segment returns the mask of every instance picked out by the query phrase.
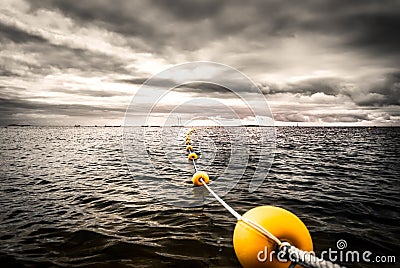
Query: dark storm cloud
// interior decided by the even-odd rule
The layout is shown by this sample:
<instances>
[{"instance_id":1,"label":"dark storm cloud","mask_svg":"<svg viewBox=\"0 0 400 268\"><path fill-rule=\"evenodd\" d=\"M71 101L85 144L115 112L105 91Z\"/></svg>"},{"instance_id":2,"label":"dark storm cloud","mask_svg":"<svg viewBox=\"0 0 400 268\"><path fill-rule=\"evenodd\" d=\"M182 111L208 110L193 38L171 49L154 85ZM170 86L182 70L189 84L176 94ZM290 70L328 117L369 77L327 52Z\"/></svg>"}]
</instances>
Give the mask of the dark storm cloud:
<instances>
[{"instance_id":1,"label":"dark storm cloud","mask_svg":"<svg viewBox=\"0 0 400 268\"><path fill-rule=\"evenodd\" d=\"M56 45L47 43L40 46L31 47L30 51L38 53L43 56L38 59L41 66L48 69L55 68L62 70L75 69L81 70L82 72L93 73L116 73L126 74L130 73L125 69L126 64L123 60L101 53L79 48L74 48L63 45Z\"/></svg>"},{"instance_id":2,"label":"dark storm cloud","mask_svg":"<svg viewBox=\"0 0 400 268\"><path fill-rule=\"evenodd\" d=\"M352 123L372 120L367 113L361 114L356 112L352 113L336 113L334 112L330 114L313 113L313 114L305 112L298 112L294 113L280 113L274 114L274 118L276 121L291 122L312 122L321 121L327 123L339 123L337 122Z\"/></svg>"},{"instance_id":3,"label":"dark storm cloud","mask_svg":"<svg viewBox=\"0 0 400 268\"><path fill-rule=\"evenodd\" d=\"M307 121L303 114L297 113L284 113L286 114L276 113L278 114L274 114L274 119L275 121L290 122L305 122Z\"/></svg>"},{"instance_id":4,"label":"dark storm cloud","mask_svg":"<svg viewBox=\"0 0 400 268\"><path fill-rule=\"evenodd\" d=\"M358 48L367 50L372 53L383 54L389 54L393 53L399 56L400 38L399 32L400 26L400 1L367 1L353 0L351 1L322 1L313 6L309 5L310 10L314 11L313 14L319 14L313 18L315 19L299 21L299 26L305 31L309 31L321 34L335 35L341 37L345 46Z\"/></svg>"},{"instance_id":5,"label":"dark storm cloud","mask_svg":"<svg viewBox=\"0 0 400 268\"><path fill-rule=\"evenodd\" d=\"M14 37L20 40L18 47L12 46L13 49L22 53L25 51L37 55L34 62L29 62L15 59L3 61L0 66L0 76L22 76L16 70L23 68L25 70L23 75L36 74L45 75L53 73L55 69L63 70L76 69L86 73L101 72L105 72L126 74L131 73L125 67L127 63L122 60L112 56L82 48L76 48L66 45L52 43L48 40L39 36L32 35L15 27L7 26L11 30L19 32L21 36L26 38ZM14 42L14 39L3 39L1 43L3 45L3 49L7 48L11 41ZM4 55L5 59L10 55ZM32 40L36 42L27 42Z\"/></svg>"},{"instance_id":6,"label":"dark storm cloud","mask_svg":"<svg viewBox=\"0 0 400 268\"><path fill-rule=\"evenodd\" d=\"M185 93L189 93L196 96L201 97L216 97L229 98L236 97L232 93L232 91L237 92L249 92L249 89L241 86L237 84L229 89L225 87L221 86L217 84L204 82L191 82L180 84L172 79L166 79L154 77L150 78L141 78L119 79L114 81L121 83L126 83L136 85L145 85L151 89L151 87L156 87L165 89L171 91Z\"/></svg>"},{"instance_id":7,"label":"dark storm cloud","mask_svg":"<svg viewBox=\"0 0 400 268\"><path fill-rule=\"evenodd\" d=\"M211 18L218 14L225 5L230 4L225 1L203 0L194 0L190 1L182 0L151 0L154 4L166 10L172 14L178 19L190 21L202 19Z\"/></svg>"},{"instance_id":8,"label":"dark storm cloud","mask_svg":"<svg viewBox=\"0 0 400 268\"><path fill-rule=\"evenodd\" d=\"M373 84L368 90L364 97L354 99L356 103L362 106L379 106L396 105L400 105L400 72L396 72L387 74L381 82Z\"/></svg>"},{"instance_id":9,"label":"dark storm cloud","mask_svg":"<svg viewBox=\"0 0 400 268\"><path fill-rule=\"evenodd\" d=\"M381 82L369 85L364 89L349 89L345 80L331 77L326 77L306 79L280 86L272 83L261 83L257 86L266 97L273 95L286 94L291 94L299 98L302 96L311 96L318 93L322 93L328 96L340 96L338 95L348 96L355 104L363 106L377 106L400 105L400 71L386 74ZM189 93L195 96L201 97L218 98L236 98L234 92L238 93L243 92L253 92L247 88L236 85L229 89L219 85L211 83L195 82L181 85L173 89L173 91L180 92ZM377 75L373 80L382 80ZM161 82L157 85L168 85ZM137 82L143 81L138 79Z\"/></svg>"},{"instance_id":10,"label":"dark storm cloud","mask_svg":"<svg viewBox=\"0 0 400 268\"><path fill-rule=\"evenodd\" d=\"M3 68L5 68L4 64L3 66L0 66L0 78L1 76L5 77L9 77L20 76L20 75L16 73L6 69Z\"/></svg>"},{"instance_id":11,"label":"dark storm cloud","mask_svg":"<svg viewBox=\"0 0 400 268\"><path fill-rule=\"evenodd\" d=\"M338 80L340 79L332 78L312 78L314 79L309 79L301 81L297 83L290 84L288 85L289 89L288 89L290 92L299 93L306 95L311 95L317 93L323 93L326 95L337 95L340 91L340 84L342 81Z\"/></svg>"},{"instance_id":12,"label":"dark storm cloud","mask_svg":"<svg viewBox=\"0 0 400 268\"><path fill-rule=\"evenodd\" d=\"M244 3L240 1L203 1L199 0L191 1L165 1L161 0L145 1L80 1L41 0L30 2L33 10L41 8L57 10L85 25L93 24L111 31L131 36L144 38L146 43L151 45L146 49L162 54L181 49L192 51L202 47L216 40L222 40L226 37L237 37L239 42L254 41L259 45L263 42L268 42L272 39L285 36L294 38L308 34L315 34L325 36L335 36L342 46L352 48L365 50L375 54L398 54L400 43L400 2L388 0L384 1L362 1L358 0L340 1L248 1ZM164 47L168 47L168 51L162 51Z\"/></svg>"},{"instance_id":13,"label":"dark storm cloud","mask_svg":"<svg viewBox=\"0 0 400 268\"><path fill-rule=\"evenodd\" d=\"M287 97L293 100L300 98L314 103L323 98L323 104L329 109L326 101L348 100L360 110L366 107L386 108L400 105L399 74L396 70L400 61L400 1L379 1L362 0L332 1L291 0L285 1L226 1L197 0L101 1L93 0L81 1L39 0L28 2L31 10L24 10L24 4L19 12L0 13L0 43L4 52L0 59L0 76L6 85L22 83L27 89L17 89L14 95L10 89L0 88L10 96L2 94L5 113L13 115L15 111L32 112L36 109L50 113L91 115L91 106L74 106L77 112L71 112L66 106L52 105L32 101L37 93L50 92L48 84L70 82L75 78L110 77L111 82L140 85L163 64L173 64L188 60L214 60L229 64L250 76L254 75L261 90L268 97L274 97L280 101ZM197 97L232 98L232 93L224 87L206 83L193 83L174 88L176 92L190 93ZM347 122L360 122L366 114L360 111L360 119L357 115L337 114L332 117L307 113L310 106L304 105L299 116L286 110L286 114L277 113L283 121L296 121L322 118L325 122L340 120ZM85 97L112 97L122 93L107 92L97 89L72 91L60 88L54 91ZM173 80L153 80L151 86L162 87L174 85ZM291 78L308 77L321 70L326 72L328 76L301 80ZM236 83L232 88L235 92L249 92L246 88ZM361 80L368 75L368 83ZM266 77L279 77L271 81ZM121 77L135 77L131 79L121 79ZM41 91L40 81L44 85ZM338 104L332 103L331 108ZM47 17L54 15L54 19Z\"/></svg>"},{"instance_id":14,"label":"dark storm cloud","mask_svg":"<svg viewBox=\"0 0 400 268\"><path fill-rule=\"evenodd\" d=\"M279 86L275 84L261 83L259 86L264 93L268 95L272 94L287 93L299 94L308 96L312 95L316 93L323 93L326 95L330 95L334 96L340 93L343 81L339 79L330 77L317 78L305 79L297 82L293 82L288 84L284 86Z\"/></svg>"},{"instance_id":15,"label":"dark storm cloud","mask_svg":"<svg viewBox=\"0 0 400 268\"><path fill-rule=\"evenodd\" d=\"M322 93L326 95L335 96L343 95L349 97L355 104L363 106L379 106L400 105L400 71L385 74L383 79L379 76L374 77L372 80L381 82L369 83L363 88L359 88L353 89L348 87L345 80L334 78L316 78L303 80L298 82L279 87L279 86L272 84L261 84L260 87L263 92L267 95L271 95L285 93L296 94L300 96L310 96L317 93Z\"/></svg>"},{"instance_id":16,"label":"dark storm cloud","mask_svg":"<svg viewBox=\"0 0 400 268\"><path fill-rule=\"evenodd\" d=\"M115 82L131 84L136 85L141 85L146 82L149 78L129 78L127 79L121 79L115 80Z\"/></svg>"},{"instance_id":17,"label":"dark storm cloud","mask_svg":"<svg viewBox=\"0 0 400 268\"><path fill-rule=\"evenodd\" d=\"M122 83L124 83L136 85L145 85L149 87L159 87L168 89L175 86L176 82L174 80L170 79L161 78L153 77L145 78L135 77L137 78L119 79L115 80L115 82Z\"/></svg>"},{"instance_id":18,"label":"dark storm cloud","mask_svg":"<svg viewBox=\"0 0 400 268\"><path fill-rule=\"evenodd\" d=\"M53 32L49 32L14 23L11 20L6 23L0 22L0 44L4 53L0 59L0 76L14 76L45 75L52 74L56 70L68 71L74 69L82 73L89 73L93 74L108 73L130 74L136 69L132 67L128 70L126 69L127 61L113 54L112 48L109 51L90 49L90 44L75 42L67 39L64 33ZM26 54L34 57L12 57L19 54L23 55ZM134 63L134 59L130 59L129 64Z\"/></svg>"},{"instance_id":19,"label":"dark storm cloud","mask_svg":"<svg viewBox=\"0 0 400 268\"><path fill-rule=\"evenodd\" d=\"M23 92L27 90L26 89L22 87L12 86L0 86L0 98L3 99L15 98L21 100L19 101L23 101Z\"/></svg>"},{"instance_id":20,"label":"dark storm cloud","mask_svg":"<svg viewBox=\"0 0 400 268\"><path fill-rule=\"evenodd\" d=\"M25 90L25 88L16 86L0 86L0 90L1 88L2 90L0 93L1 95L4 91L5 90Z\"/></svg>"},{"instance_id":21,"label":"dark storm cloud","mask_svg":"<svg viewBox=\"0 0 400 268\"><path fill-rule=\"evenodd\" d=\"M160 114L179 115L189 115L189 117L195 114L201 116L220 116L228 118L235 118L242 119L248 116L254 116L254 114L249 108L245 107L233 107L227 106L215 101L213 102L191 101L192 102L185 103L178 106L174 105L157 105L152 109L151 114L154 115ZM134 108L140 111L140 107L136 107Z\"/></svg>"},{"instance_id":22,"label":"dark storm cloud","mask_svg":"<svg viewBox=\"0 0 400 268\"><path fill-rule=\"evenodd\" d=\"M154 29L152 25L142 23L138 18L140 14L145 15L142 11L147 12L136 5L142 1L120 1L122 0L104 1L91 0L85 1L74 1L52 0L39 0L37 1L31 1L30 4L33 10L34 11L41 8L58 10L67 16L79 21L81 24L94 24L111 31L131 35L138 35L148 37L152 36L154 33Z\"/></svg>"},{"instance_id":23,"label":"dark storm cloud","mask_svg":"<svg viewBox=\"0 0 400 268\"><path fill-rule=\"evenodd\" d=\"M82 89L76 90L61 88L56 88L58 89L53 89L50 91L54 92L58 92L73 95L87 96L92 97L103 98L107 98L119 96L130 96L133 94L129 92L105 91L107 90L96 90Z\"/></svg>"},{"instance_id":24,"label":"dark storm cloud","mask_svg":"<svg viewBox=\"0 0 400 268\"><path fill-rule=\"evenodd\" d=\"M245 86L243 86L239 83L236 84L228 81L224 81L229 86L222 86L218 84L213 83L201 82L192 82L183 84L171 89L170 91L185 93L189 93L192 97L205 98L228 99L237 99L239 94L246 93L251 93L251 96L256 98L258 97L254 89L252 90ZM263 93L259 90L260 95ZM247 97L251 97L248 94Z\"/></svg>"},{"instance_id":25,"label":"dark storm cloud","mask_svg":"<svg viewBox=\"0 0 400 268\"><path fill-rule=\"evenodd\" d=\"M37 42L43 42L47 41L44 38L34 34L26 32L17 28L17 27L0 23L0 43L11 41L15 43Z\"/></svg>"},{"instance_id":26,"label":"dark storm cloud","mask_svg":"<svg viewBox=\"0 0 400 268\"><path fill-rule=\"evenodd\" d=\"M400 12L393 12L392 14L388 13L376 14L362 14L354 17L349 23L352 27L353 31L353 39L346 43L350 46L355 46L367 49L377 54L395 54L399 56L400 38ZM396 9L399 10L400 6Z\"/></svg>"},{"instance_id":27,"label":"dark storm cloud","mask_svg":"<svg viewBox=\"0 0 400 268\"><path fill-rule=\"evenodd\" d=\"M249 40L268 41L268 37L281 36L294 37L309 34L314 34L340 37L343 46L359 49L364 49L375 54L399 54L400 40L400 1L368 1L352 0L349 1L249 1L245 3L238 1L155 1L157 8L161 8L173 15L173 20L191 22L195 20L209 20L212 26L205 32L193 26L196 30L194 39L202 36L209 37L209 41L226 36L243 36ZM253 8L255 12L248 14L244 13L246 8ZM186 37L177 35L183 45ZM193 43L193 46L202 45ZM231 16L237 19L229 18Z\"/></svg>"},{"instance_id":28,"label":"dark storm cloud","mask_svg":"<svg viewBox=\"0 0 400 268\"><path fill-rule=\"evenodd\" d=\"M365 0L352 0L348 1L255 1L254 5L258 7L257 15L252 22L262 25L259 29L261 34L290 36L294 37L306 34L313 34L329 36L336 36L343 46L345 47L365 50L375 54L394 54L399 55L400 39L400 2L391 0L383 1ZM222 28L222 32L226 32L227 28ZM252 36L257 38L257 34Z\"/></svg>"},{"instance_id":29,"label":"dark storm cloud","mask_svg":"<svg viewBox=\"0 0 400 268\"><path fill-rule=\"evenodd\" d=\"M338 114L333 113L333 114L326 115L328 114L318 114L318 119L322 120L324 122L334 123L335 122L356 122L367 121L371 119L368 114L353 113L341 114L340 113Z\"/></svg>"},{"instance_id":30,"label":"dark storm cloud","mask_svg":"<svg viewBox=\"0 0 400 268\"><path fill-rule=\"evenodd\" d=\"M22 87L8 86L0 86L0 124L7 124L19 121L32 123L32 118L17 116L22 114L31 115L52 116L57 115L75 117L122 117L127 107L123 106L95 105L73 104L61 104L51 103L51 97L37 96L30 96L28 101L26 98L27 89ZM105 98L128 95L127 93L96 90L88 90L82 89L78 91L80 96L87 96L101 98ZM59 89L53 89L52 92L71 93L75 90Z\"/></svg>"},{"instance_id":31,"label":"dark storm cloud","mask_svg":"<svg viewBox=\"0 0 400 268\"><path fill-rule=\"evenodd\" d=\"M213 83L193 82L194 83L190 83L184 84L175 88L174 91L181 92L190 93L198 96L207 97L220 97L225 98L234 97L234 95L232 95L232 90L237 90L237 86L235 89L229 89L225 87ZM248 91L248 89L244 88L239 88L243 91ZM239 91L234 91L237 92Z\"/></svg>"},{"instance_id":32,"label":"dark storm cloud","mask_svg":"<svg viewBox=\"0 0 400 268\"><path fill-rule=\"evenodd\" d=\"M125 112L125 107L108 107L91 105L71 104L54 104L37 101L33 101L23 100L16 98L0 98L0 112L1 110L0 122L4 122L5 120L9 118L13 115L20 113L28 113L48 115L57 115L80 116L98 116L104 113L109 116L115 114L120 114Z\"/></svg>"}]
</instances>

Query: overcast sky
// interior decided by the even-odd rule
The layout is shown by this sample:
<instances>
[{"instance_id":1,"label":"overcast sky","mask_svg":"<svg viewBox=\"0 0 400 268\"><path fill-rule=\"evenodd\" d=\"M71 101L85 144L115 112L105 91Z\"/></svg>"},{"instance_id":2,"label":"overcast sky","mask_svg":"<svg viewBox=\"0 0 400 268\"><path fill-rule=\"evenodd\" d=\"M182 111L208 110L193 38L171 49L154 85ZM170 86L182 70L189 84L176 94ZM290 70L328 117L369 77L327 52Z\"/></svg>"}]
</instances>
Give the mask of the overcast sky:
<instances>
[{"instance_id":1,"label":"overcast sky","mask_svg":"<svg viewBox=\"0 0 400 268\"><path fill-rule=\"evenodd\" d=\"M0 124L70 125L123 124L125 111L133 96L146 79L168 67L189 61L214 61L234 67L245 74L257 84L267 99L277 124L340 125L400 125L400 1L368 1L364 0L328 1L287 1L183 0L111 1L101 0L79 1L48 0L40 1L3 0L0 9ZM232 99L232 95L212 86L194 85L178 88L174 93L190 98L210 98L209 106L225 99ZM242 117L248 117L248 111L244 111Z\"/></svg>"}]
</instances>

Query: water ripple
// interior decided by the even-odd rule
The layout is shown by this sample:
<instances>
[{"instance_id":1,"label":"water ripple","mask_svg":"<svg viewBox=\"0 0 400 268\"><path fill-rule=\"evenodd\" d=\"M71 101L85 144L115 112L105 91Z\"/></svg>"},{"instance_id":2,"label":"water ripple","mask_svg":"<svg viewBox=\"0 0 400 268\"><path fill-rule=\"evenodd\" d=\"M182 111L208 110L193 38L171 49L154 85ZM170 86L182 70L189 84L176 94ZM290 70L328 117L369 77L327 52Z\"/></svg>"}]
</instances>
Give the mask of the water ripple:
<instances>
[{"instance_id":1,"label":"water ripple","mask_svg":"<svg viewBox=\"0 0 400 268\"><path fill-rule=\"evenodd\" d=\"M138 176L149 181L166 180L188 189L186 194L171 194L170 189L155 189L172 202L196 193L189 182L193 167L184 159L185 154L177 138L178 148L171 150L163 145L160 128L154 128L149 132L151 164L158 168L159 173L149 172L149 163L140 158L125 157L122 147L122 130L118 128L1 128L0 175L0 260L3 267L27 266L38 267L91 267L96 266L125 267L239 267L232 246L232 232L236 221L217 202L211 202L193 209L169 206L146 194L139 187ZM283 128L277 128L277 146L274 150L275 159L268 176L261 187L252 195L246 190L261 156L257 154L257 134L250 128L245 131L250 138L245 141L250 148L251 157L244 173L239 183L223 198L240 213L259 205L270 204L283 207L297 214L309 226L317 251L335 247L337 239L345 239L352 248L369 250L382 255L396 255L399 251L398 222L400 218L399 178L400 134L398 128ZM219 175L224 173L232 153L228 131L218 128L204 128L201 135L197 133L199 159L198 164L210 173L216 187ZM134 144L142 141L142 130L138 127L130 139ZM125 160L134 161L130 173ZM374 267L361 263L358 267ZM245 157L248 152L237 151ZM241 168L233 165L233 171Z\"/></svg>"}]
</instances>

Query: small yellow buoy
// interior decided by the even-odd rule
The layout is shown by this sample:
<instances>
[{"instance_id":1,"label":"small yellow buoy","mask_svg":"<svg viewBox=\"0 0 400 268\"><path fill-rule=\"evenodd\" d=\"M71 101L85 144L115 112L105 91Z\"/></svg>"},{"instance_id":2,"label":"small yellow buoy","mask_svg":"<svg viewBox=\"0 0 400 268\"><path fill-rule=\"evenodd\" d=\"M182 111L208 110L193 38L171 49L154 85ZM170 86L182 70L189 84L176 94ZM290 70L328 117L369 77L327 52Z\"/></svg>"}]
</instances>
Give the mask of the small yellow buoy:
<instances>
[{"instance_id":1,"label":"small yellow buoy","mask_svg":"<svg viewBox=\"0 0 400 268\"><path fill-rule=\"evenodd\" d=\"M196 153L191 153L188 155L188 159L190 160L194 160L193 159L195 160L199 158L198 157Z\"/></svg>"},{"instance_id":2,"label":"small yellow buoy","mask_svg":"<svg viewBox=\"0 0 400 268\"><path fill-rule=\"evenodd\" d=\"M209 177L207 173L205 172L199 171L201 172L196 172L193 176L192 181L195 186L202 186L203 184L204 183L200 182L200 179L204 179L203 180L207 185L209 182Z\"/></svg>"},{"instance_id":3,"label":"small yellow buoy","mask_svg":"<svg viewBox=\"0 0 400 268\"><path fill-rule=\"evenodd\" d=\"M192 144L191 140L189 139L190 140L186 140L185 145L189 145Z\"/></svg>"},{"instance_id":4,"label":"small yellow buoy","mask_svg":"<svg viewBox=\"0 0 400 268\"><path fill-rule=\"evenodd\" d=\"M187 151L193 151L193 147L191 145L187 145L186 148Z\"/></svg>"},{"instance_id":5,"label":"small yellow buoy","mask_svg":"<svg viewBox=\"0 0 400 268\"><path fill-rule=\"evenodd\" d=\"M308 230L302 221L294 214L282 208L271 206L260 206L247 211L242 217L252 221L263 227L283 242L288 242L292 245L304 251L313 251L313 245L311 237ZM256 268L261 267L266 268L287 268L290 263L280 262L277 258L277 244L247 224L242 221L238 221L234 229L233 240L234 250L239 261L244 268Z\"/></svg>"}]
</instances>

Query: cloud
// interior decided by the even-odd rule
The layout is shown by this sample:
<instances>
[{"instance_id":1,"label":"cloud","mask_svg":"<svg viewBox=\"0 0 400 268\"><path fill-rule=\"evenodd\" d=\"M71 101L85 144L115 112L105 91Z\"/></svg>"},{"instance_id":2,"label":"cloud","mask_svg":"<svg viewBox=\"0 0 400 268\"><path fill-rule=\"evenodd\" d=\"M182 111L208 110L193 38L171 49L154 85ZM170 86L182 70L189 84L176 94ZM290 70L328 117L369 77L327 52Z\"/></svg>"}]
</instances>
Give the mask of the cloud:
<instances>
[{"instance_id":1,"label":"cloud","mask_svg":"<svg viewBox=\"0 0 400 268\"><path fill-rule=\"evenodd\" d=\"M98 1L90 0L82 2L73 2L53 0L39 0L30 3L30 8L31 12L37 12L41 10L49 10L60 13L64 16L73 20L78 25L85 25L106 30L107 32L121 34L124 36L122 43L133 45L139 45L135 41L136 37L140 37L149 41L154 45L153 39L162 40L160 32L157 32L157 26L147 22L150 19L156 18L157 16L145 18L147 13L143 13L147 5L146 1L135 1L135 3L127 1ZM145 48L144 44L141 48ZM152 11L147 9L147 12ZM151 48L151 46L146 47Z\"/></svg>"},{"instance_id":2,"label":"cloud","mask_svg":"<svg viewBox=\"0 0 400 268\"><path fill-rule=\"evenodd\" d=\"M326 95L336 95L340 93L343 86L343 80L337 78L331 77L320 77L318 78L314 78L301 80L296 82L289 82L288 84L281 86L275 84L261 83L259 86L264 93L267 94L290 93L296 94L297 93L310 96L316 93L323 93Z\"/></svg>"},{"instance_id":3,"label":"cloud","mask_svg":"<svg viewBox=\"0 0 400 268\"><path fill-rule=\"evenodd\" d=\"M237 93L244 92L248 92L248 89L238 86L228 88L221 86L217 84L200 82L191 82L193 83L188 83L177 87L173 89L174 91L189 94L194 97L207 98L212 98L219 99L217 98L226 99L234 99L238 98Z\"/></svg>"},{"instance_id":4,"label":"cloud","mask_svg":"<svg viewBox=\"0 0 400 268\"><path fill-rule=\"evenodd\" d=\"M32 34L28 33L17 28L9 25L6 25L2 23L0 23L0 40L2 43L7 41L11 41L16 43L37 42L43 42L46 40L45 39L39 36Z\"/></svg>"},{"instance_id":5,"label":"cloud","mask_svg":"<svg viewBox=\"0 0 400 268\"><path fill-rule=\"evenodd\" d=\"M4 70L0 70L0 78L1 76L5 77L9 77L18 76L20 75L9 70L3 69Z\"/></svg>"},{"instance_id":6,"label":"cloud","mask_svg":"<svg viewBox=\"0 0 400 268\"><path fill-rule=\"evenodd\" d=\"M324 113L305 113L299 112L301 113L294 113L276 114L274 119L278 121L285 122L292 122L323 123L354 123L370 121L371 120L370 116L366 113L353 112L341 113L332 113L328 114ZM386 118L391 117L388 115L386 115Z\"/></svg>"},{"instance_id":7,"label":"cloud","mask_svg":"<svg viewBox=\"0 0 400 268\"><path fill-rule=\"evenodd\" d=\"M96 119L108 118L112 120L121 118L126 110L122 107L114 107L100 106L76 104L54 104L41 101L33 101L21 100L13 98L0 98L0 110L1 114L0 119L0 124L5 125L16 122L21 122L31 124L36 124L38 121L42 123L45 122L51 124L55 124L45 119L57 116L61 116L65 119L70 119L71 117L84 118L88 119L91 118L95 120L91 122L96 122ZM64 121L64 124L68 124L68 121ZM27 116L20 117L21 114ZM31 115L35 115L32 119Z\"/></svg>"},{"instance_id":8,"label":"cloud","mask_svg":"<svg viewBox=\"0 0 400 268\"><path fill-rule=\"evenodd\" d=\"M117 82L130 84L137 85L141 85L149 87L162 88L168 89L174 86L177 82L172 79L165 78L153 77L144 78L134 77L135 78L130 78L118 79L114 81Z\"/></svg>"},{"instance_id":9,"label":"cloud","mask_svg":"<svg viewBox=\"0 0 400 268\"><path fill-rule=\"evenodd\" d=\"M385 1L384 5L371 1L350 1L343 7L341 12L335 8L324 12L323 15L327 15L317 23L309 23L308 28L319 32L324 31L328 31L333 34L343 35L343 44L351 48L356 48L380 56L399 56L400 38L398 34L398 30L400 26L399 10L400 4L395 1ZM357 5L351 6L352 2Z\"/></svg>"},{"instance_id":10,"label":"cloud","mask_svg":"<svg viewBox=\"0 0 400 268\"><path fill-rule=\"evenodd\" d=\"M379 76L368 79L368 83L358 85L351 81L346 81L341 79L326 77L328 78L307 79L280 86L273 84L261 84L260 86L263 92L268 96L287 93L299 96L313 96L314 100L318 96L326 95L333 96L338 96L342 95L347 96L356 104L362 106L379 106L400 105L400 71L396 72L391 72L383 75L383 77Z\"/></svg>"},{"instance_id":11,"label":"cloud","mask_svg":"<svg viewBox=\"0 0 400 268\"><path fill-rule=\"evenodd\" d=\"M0 40L2 44L3 53L0 59L2 73L10 75L14 73L17 75L22 75L14 72L13 69L23 69L23 75L36 74L50 74L57 70L66 70L75 69L80 72L94 73L105 72L113 73L128 74L132 72L132 69L128 70L127 63L116 55L105 54L101 51L94 49L88 49L87 45L83 44L76 46L68 41L62 42L56 41L58 36L52 35L31 33L28 29L19 28L15 25L8 25L0 24L0 28L4 27L8 30L0 32Z\"/></svg>"},{"instance_id":12,"label":"cloud","mask_svg":"<svg viewBox=\"0 0 400 268\"><path fill-rule=\"evenodd\" d=\"M196 0L192 1L178 0L153 0L152 2L156 5L165 10L171 13L175 18L186 21L201 20L209 18L214 17L227 5L227 1L218 1L218 2L211 0Z\"/></svg>"},{"instance_id":13,"label":"cloud","mask_svg":"<svg viewBox=\"0 0 400 268\"><path fill-rule=\"evenodd\" d=\"M374 85L369 90L371 95L376 96L377 100L367 101L362 102L357 104L364 105L372 105L374 106L379 105L383 106L384 105L400 105L400 71L396 72L387 74L381 82Z\"/></svg>"},{"instance_id":14,"label":"cloud","mask_svg":"<svg viewBox=\"0 0 400 268\"><path fill-rule=\"evenodd\" d=\"M72 95L76 95L77 93L82 96L86 96L100 98L108 98L118 96L130 96L133 94L129 92L122 92L114 91L108 90L110 91L102 90L84 89L74 90L63 88L55 88L57 89L52 89L52 92L57 92L64 93Z\"/></svg>"},{"instance_id":15,"label":"cloud","mask_svg":"<svg viewBox=\"0 0 400 268\"><path fill-rule=\"evenodd\" d=\"M76 108L83 116L91 116L91 107L101 107L105 104L98 99L112 98L113 109L120 109L126 105L128 97L136 88L165 67L187 61L200 60L216 61L235 67L255 81L270 102L273 111L280 121L353 122L395 120L400 103L399 89L400 29L400 2L387 0L379 1L277 1L200 1L163 1L159 0L143 1L77 1L43 0L34 1L6 0L0 13L0 88L3 99L13 100L19 112L33 114L34 109L53 111L70 116L68 109L56 109L56 105L65 105L59 96L64 96L71 105L82 105ZM207 83L191 83L174 89L178 97L211 98L231 101L236 97L224 88ZM173 85L173 80L159 79L147 88ZM239 84L232 83L229 87L238 92L248 92L246 88ZM7 114L13 114L10 105ZM29 107L24 108L24 101ZM369 114L365 116L366 108Z\"/></svg>"},{"instance_id":16,"label":"cloud","mask_svg":"<svg viewBox=\"0 0 400 268\"><path fill-rule=\"evenodd\" d=\"M334 52L335 46L359 49L375 54L393 54L398 55L399 39L398 35L399 23L399 3L395 1L366 1L352 0L339 3L332 1L317 2L313 1L247 1L245 5L242 1L158 1L136 1L132 3L128 1L98 1L92 0L81 2L72 2L57 0L38 0L30 3L32 12L44 9L57 11L81 24L90 25L106 29L111 32L122 33L127 37L126 42L130 42L129 37L144 39L148 45L146 50L166 55L180 50L197 51L216 42L226 42L229 38L235 40L240 46L235 47L242 53L241 47L247 45L248 50L259 47L268 48L272 45L281 44L286 37L295 42L303 36L310 37L315 42L333 41L328 48L330 52Z\"/></svg>"}]
</instances>

